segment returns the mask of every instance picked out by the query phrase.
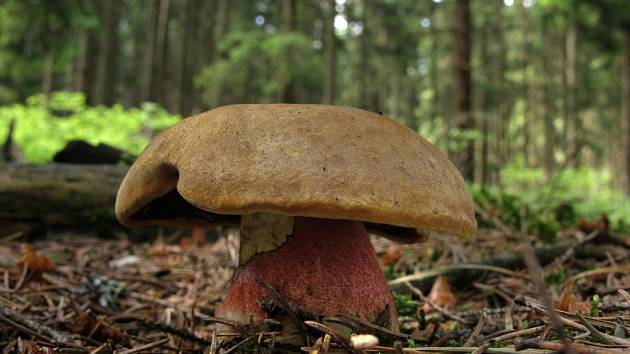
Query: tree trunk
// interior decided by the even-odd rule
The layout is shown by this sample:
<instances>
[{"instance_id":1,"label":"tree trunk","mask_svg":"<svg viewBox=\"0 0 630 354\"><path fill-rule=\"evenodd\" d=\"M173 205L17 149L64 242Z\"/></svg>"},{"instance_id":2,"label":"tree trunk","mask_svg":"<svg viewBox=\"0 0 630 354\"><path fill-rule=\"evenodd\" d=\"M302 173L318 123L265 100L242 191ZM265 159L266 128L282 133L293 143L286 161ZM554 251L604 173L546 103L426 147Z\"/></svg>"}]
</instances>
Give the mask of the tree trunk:
<instances>
[{"instance_id":1,"label":"tree trunk","mask_svg":"<svg viewBox=\"0 0 630 354\"><path fill-rule=\"evenodd\" d=\"M182 49L181 64L179 99L177 111L184 116L190 115L192 111L193 101L193 76L196 72L198 68L196 64L198 40L197 42L198 25L197 21L198 17L196 14L201 4L197 1L190 0L182 4L184 15L184 30L181 32L182 36L181 41L183 45Z\"/></svg>"},{"instance_id":2,"label":"tree trunk","mask_svg":"<svg viewBox=\"0 0 630 354\"><path fill-rule=\"evenodd\" d=\"M432 95L431 100L431 114L429 121L432 127L434 124L435 119L442 116L440 104L440 98L438 82L438 76L439 70L438 61L439 63L438 54L439 34L436 28L435 17L436 19L435 13L436 5L434 1L429 2L430 38L431 43L430 46L430 74L429 78Z\"/></svg>"},{"instance_id":3,"label":"tree trunk","mask_svg":"<svg viewBox=\"0 0 630 354\"><path fill-rule=\"evenodd\" d=\"M544 100L544 136L543 159L543 165L545 181L550 182L553 177L555 164L554 153L554 149L555 130L553 121L555 112L552 90L552 84L554 75L551 64L553 53L552 49L553 45L546 19L542 17L543 26L544 46L546 49L542 56L544 77L543 82Z\"/></svg>"},{"instance_id":4,"label":"tree trunk","mask_svg":"<svg viewBox=\"0 0 630 354\"><path fill-rule=\"evenodd\" d=\"M62 164L36 165L6 164L0 171L0 205L4 205L0 210L0 233L5 234L17 231L44 231L67 228L93 230L104 226L107 228L118 225L114 213L115 198L120 183L128 167L116 165L79 165Z\"/></svg>"},{"instance_id":5,"label":"tree trunk","mask_svg":"<svg viewBox=\"0 0 630 354\"><path fill-rule=\"evenodd\" d=\"M566 58L565 83L566 84L565 107L565 119L566 151L567 165L575 168L579 166L578 157L578 138L577 140L578 127L576 107L576 67L577 55L576 51L577 43L577 29L575 16L572 12L570 16L569 23L566 34L565 52Z\"/></svg>"},{"instance_id":6,"label":"tree trunk","mask_svg":"<svg viewBox=\"0 0 630 354\"><path fill-rule=\"evenodd\" d=\"M166 48L168 36L168 24L170 0L160 0L158 5L157 18L155 32L155 42L152 61L153 63L151 79L149 100L154 102L163 103L163 89L165 85L165 81Z\"/></svg>"},{"instance_id":7,"label":"tree trunk","mask_svg":"<svg viewBox=\"0 0 630 354\"><path fill-rule=\"evenodd\" d=\"M280 101L286 103L295 103L296 99L293 79L290 76L284 69L279 74L280 89L279 94ZM282 0L282 24L281 28L283 33L289 33L293 31L295 26L294 21L295 9L293 0ZM285 61L286 65L290 65L293 52L292 54L289 48L284 55L285 55Z\"/></svg>"},{"instance_id":8,"label":"tree trunk","mask_svg":"<svg viewBox=\"0 0 630 354\"><path fill-rule=\"evenodd\" d=\"M488 33L490 32L489 25L486 20L481 31L480 65L483 69L485 80L485 84L481 90L481 114L477 119L480 126L481 134L481 138L478 156L478 163L475 169L475 184L482 186L488 184L489 180L490 161L489 156L490 153L489 148L490 128L489 124L491 113L493 109L493 103L492 94L488 84L491 79L490 67L489 38Z\"/></svg>"},{"instance_id":9,"label":"tree trunk","mask_svg":"<svg viewBox=\"0 0 630 354\"><path fill-rule=\"evenodd\" d=\"M529 27L528 14L524 4L526 0L522 0L519 7L519 16L522 20L522 27L521 32L522 36L521 51L520 56L522 76L521 93L523 104L523 125L522 129L523 143L522 149L524 156L525 165L528 167L532 166L532 160L533 154L531 150L531 136L530 111L529 107L530 106L528 69L529 53L528 46L530 41L529 36Z\"/></svg>"},{"instance_id":10,"label":"tree trunk","mask_svg":"<svg viewBox=\"0 0 630 354\"><path fill-rule=\"evenodd\" d=\"M370 44L370 40L369 35L370 31L368 23L368 12L370 4L368 0L362 0L361 5L362 10L361 19L363 27L363 30L360 36L360 62L358 83L359 85L359 107L363 109L370 110L371 106L369 96L369 66Z\"/></svg>"},{"instance_id":11,"label":"tree trunk","mask_svg":"<svg viewBox=\"0 0 630 354\"><path fill-rule=\"evenodd\" d=\"M405 89L406 95L405 99L405 103L400 102L405 108L404 114L406 118L407 122L407 126L414 131L418 133L419 127L419 123L414 114L414 110L417 105L418 88L414 86L407 84L407 88Z\"/></svg>"},{"instance_id":12,"label":"tree trunk","mask_svg":"<svg viewBox=\"0 0 630 354\"><path fill-rule=\"evenodd\" d=\"M44 64L42 74L42 91L47 101L52 89L53 76L54 60L54 56L50 50L46 55L44 60Z\"/></svg>"},{"instance_id":13,"label":"tree trunk","mask_svg":"<svg viewBox=\"0 0 630 354\"><path fill-rule=\"evenodd\" d=\"M87 86L85 85L86 77L85 79L87 61L88 39L88 34L86 30L81 30L78 35L78 39L79 47L77 55L75 62L73 78L73 83L72 87L74 91L78 91L83 92Z\"/></svg>"},{"instance_id":14,"label":"tree trunk","mask_svg":"<svg viewBox=\"0 0 630 354\"><path fill-rule=\"evenodd\" d=\"M495 18L493 38L495 43L494 58L494 85L495 89L494 96L494 101L497 118L497 123L495 147L496 160L494 170L495 175L493 179L498 182L498 174L501 168L507 163L509 158L510 142L508 137L509 115L510 106L509 103L509 97L505 83L505 57L506 53L504 36L503 31L503 11L504 5L503 0L495 0L494 7Z\"/></svg>"},{"instance_id":15,"label":"tree trunk","mask_svg":"<svg viewBox=\"0 0 630 354\"><path fill-rule=\"evenodd\" d=\"M630 196L630 30L626 30L624 34L624 59L622 83L623 87L622 100L622 104L623 120L625 120L627 131L625 135L625 152L626 174L625 188L626 194Z\"/></svg>"},{"instance_id":16,"label":"tree trunk","mask_svg":"<svg viewBox=\"0 0 630 354\"><path fill-rule=\"evenodd\" d=\"M326 104L334 104L335 88L335 70L336 66L334 20L336 14L335 7L335 0L324 0L325 13L324 20L324 78L323 103Z\"/></svg>"},{"instance_id":17,"label":"tree trunk","mask_svg":"<svg viewBox=\"0 0 630 354\"><path fill-rule=\"evenodd\" d=\"M97 81L99 60L101 48L99 46L99 34L94 30L88 30L87 37L87 43L86 64L84 82L84 91L86 95L86 101L91 105L96 105Z\"/></svg>"},{"instance_id":18,"label":"tree trunk","mask_svg":"<svg viewBox=\"0 0 630 354\"><path fill-rule=\"evenodd\" d=\"M216 25L213 31L214 35L214 44L216 48L221 41L226 31L230 13L229 8L229 4L230 4L228 0L218 0L218 8L216 14ZM210 58L214 60L218 58L219 51L215 50Z\"/></svg>"},{"instance_id":19,"label":"tree trunk","mask_svg":"<svg viewBox=\"0 0 630 354\"><path fill-rule=\"evenodd\" d=\"M146 45L143 59L143 63L141 77L142 85L141 101L149 101L152 97L152 85L154 81L153 77L154 71L154 63L156 47L156 30L162 1L155 1L152 6L147 27L147 35L144 41Z\"/></svg>"},{"instance_id":20,"label":"tree trunk","mask_svg":"<svg viewBox=\"0 0 630 354\"><path fill-rule=\"evenodd\" d=\"M119 4L118 0L103 1L103 23L100 35L99 44L99 57L96 81L96 90L94 100L96 104L112 105L116 100L115 93L115 88L117 72L118 42Z\"/></svg>"},{"instance_id":21,"label":"tree trunk","mask_svg":"<svg viewBox=\"0 0 630 354\"><path fill-rule=\"evenodd\" d=\"M454 26L454 47L452 63L453 73L453 119L456 127L462 130L468 130L474 128L474 122L471 110L471 29L471 21L470 4L469 0L457 0L455 3ZM464 177L469 180L473 180L474 176L474 147L473 143L468 141L462 150L452 155L456 165Z\"/></svg>"}]
</instances>

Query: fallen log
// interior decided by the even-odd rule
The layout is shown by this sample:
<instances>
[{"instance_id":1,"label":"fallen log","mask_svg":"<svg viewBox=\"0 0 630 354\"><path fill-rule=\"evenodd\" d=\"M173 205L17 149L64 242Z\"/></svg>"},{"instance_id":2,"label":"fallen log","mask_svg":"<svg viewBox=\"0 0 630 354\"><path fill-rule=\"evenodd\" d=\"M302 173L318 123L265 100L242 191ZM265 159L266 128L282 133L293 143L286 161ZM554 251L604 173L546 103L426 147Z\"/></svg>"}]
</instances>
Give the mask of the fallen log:
<instances>
[{"instance_id":1,"label":"fallen log","mask_svg":"<svg viewBox=\"0 0 630 354\"><path fill-rule=\"evenodd\" d=\"M30 234L37 234L56 229L88 230L98 233L107 232L120 227L114 215L115 199L118 187L128 168L122 165L89 165L55 164L38 165L26 164L2 164L0 168L0 237L19 232Z\"/></svg>"}]
</instances>

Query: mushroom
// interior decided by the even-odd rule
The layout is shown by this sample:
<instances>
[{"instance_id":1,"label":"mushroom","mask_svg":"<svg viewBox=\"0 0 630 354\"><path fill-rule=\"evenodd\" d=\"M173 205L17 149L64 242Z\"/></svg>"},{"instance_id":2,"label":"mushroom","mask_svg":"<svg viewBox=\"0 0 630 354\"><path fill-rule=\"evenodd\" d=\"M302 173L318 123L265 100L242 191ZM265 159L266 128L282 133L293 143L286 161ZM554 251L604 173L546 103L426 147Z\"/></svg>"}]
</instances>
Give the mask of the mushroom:
<instances>
[{"instance_id":1,"label":"mushroom","mask_svg":"<svg viewBox=\"0 0 630 354\"><path fill-rule=\"evenodd\" d=\"M432 232L472 237L476 231L473 203L461 176L453 165L437 148L408 128L381 115L354 108L325 105L264 104L225 106L183 120L159 135L130 168L120 187L116 203L116 216L126 226L159 225L194 226L220 224L240 225L241 239L239 266L223 302L216 307L215 315L241 323L249 323L251 315L259 321L269 316L257 301L269 294L265 284L274 289L288 302L313 314L327 316L343 314L372 322L385 319L383 325L397 329L396 312L388 286L368 237L370 231L403 242L414 242Z\"/></svg>"}]
</instances>

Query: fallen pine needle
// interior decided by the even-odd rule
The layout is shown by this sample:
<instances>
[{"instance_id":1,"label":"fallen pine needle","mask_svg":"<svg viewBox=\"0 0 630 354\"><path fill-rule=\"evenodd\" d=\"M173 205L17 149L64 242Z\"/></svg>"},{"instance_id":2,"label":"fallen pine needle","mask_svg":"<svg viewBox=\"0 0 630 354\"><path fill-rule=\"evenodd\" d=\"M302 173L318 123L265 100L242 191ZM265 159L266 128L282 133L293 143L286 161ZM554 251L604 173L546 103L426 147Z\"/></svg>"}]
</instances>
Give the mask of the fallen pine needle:
<instances>
[{"instance_id":1,"label":"fallen pine needle","mask_svg":"<svg viewBox=\"0 0 630 354\"><path fill-rule=\"evenodd\" d=\"M476 270L489 271L508 275L520 278L527 278L521 274L508 269L495 266L480 264L471 264L458 264L447 266L437 267L426 271L418 272L395 279L388 283L390 287L396 285L414 281L422 280L428 278L445 274L453 271L464 270Z\"/></svg>"}]
</instances>

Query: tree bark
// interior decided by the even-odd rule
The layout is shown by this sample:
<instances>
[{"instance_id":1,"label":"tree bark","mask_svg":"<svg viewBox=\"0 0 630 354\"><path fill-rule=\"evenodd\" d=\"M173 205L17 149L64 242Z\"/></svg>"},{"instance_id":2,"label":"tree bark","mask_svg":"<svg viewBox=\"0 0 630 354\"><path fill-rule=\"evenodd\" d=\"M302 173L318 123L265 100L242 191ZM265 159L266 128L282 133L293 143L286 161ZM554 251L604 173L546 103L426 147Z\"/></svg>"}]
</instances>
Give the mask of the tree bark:
<instances>
[{"instance_id":1,"label":"tree bark","mask_svg":"<svg viewBox=\"0 0 630 354\"><path fill-rule=\"evenodd\" d=\"M358 81L359 87L359 107L363 109L370 110L371 106L369 96L369 66L370 44L368 18L369 8L370 5L368 0L362 0L361 5L362 10L361 17L363 28L360 38L360 68Z\"/></svg>"},{"instance_id":2,"label":"tree bark","mask_svg":"<svg viewBox=\"0 0 630 354\"><path fill-rule=\"evenodd\" d=\"M483 186L489 183L489 173L490 157L489 145L490 131L489 122L493 104L492 94L488 84L491 80L490 67L489 39L488 32L490 32L489 25L486 21L481 31L480 56L480 63L483 70L486 83L481 90L480 104L481 108L481 116L477 117L481 132L481 138L478 155L478 163L475 169L475 184Z\"/></svg>"},{"instance_id":3,"label":"tree bark","mask_svg":"<svg viewBox=\"0 0 630 354\"><path fill-rule=\"evenodd\" d=\"M334 104L335 88L335 71L336 67L335 46L334 18L336 14L335 7L335 0L324 0L325 13L324 20L324 78L323 103L326 104Z\"/></svg>"},{"instance_id":4,"label":"tree bark","mask_svg":"<svg viewBox=\"0 0 630 354\"><path fill-rule=\"evenodd\" d=\"M553 81L554 74L552 69L551 60L553 44L551 40L551 35L546 20L543 16L542 21L545 51L542 56L544 77L543 84L544 100L544 134L543 161L544 177L546 182L550 182L553 177L555 162L554 153L555 149L554 144L555 134L555 130L553 121L555 112L553 95L551 86Z\"/></svg>"},{"instance_id":5,"label":"tree bark","mask_svg":"<svg viewBox=\"0 0 630 354\"><path fill-rule=\"evenodd\" d=\"M287 72L286 70L282 70L279 74L280 89L279 94L280 101L286 103L296 103L295 91L295 85L291 76ZM294 0L282 0L282 24L281 28L283 33L289 33L294 31L295 25L294 21L295 13ZM285 56L285 61L286 65L290 65L293 53L291 53L290 49L287 49Z\"/></svg>"},{"instance_id":6,"label":"tree bark","mask_svg":"<svg viewBox=\"0 0 630 354\"><path fill-rule=\"evenodd\" d=\"M166 47L168 36L168 24L170 0L159 0L158 10L156 14L155 43L153 50L152 69L149 99L154 102L163 103L163 88L165 85L165 81Z\"/></svg>"},{"instance_id":7,"label":"tree bark","mask_svg":"<svg viewBox=\"0 0 630 354\"><path fill-rule=\"evenodd\" d=\"M62 164L38 165L6 164L0 171L0 205L4 206L0 210L0 232L5 235L12 231L41 232L53 229L94 229L102 227L114 227L118 225L114 213L115 198L120 183L127 170L127 166L111 165L78 165Z\"/></svg>"},{"instance_id":8,"label":"tree bark","mask_svg":"<svg viewBox=\"0 0 630 354\"><path fill-rule=\"evenodd\" d=\"M47 100L52 90L53 78L53 74L54 56L50 50L46 55L44 60L44 64L42 74L42 92Z\"/></svg>"},{"instance_id":9,"label":"tree bark","mask_svg":"<svg viewBox=\"0 0 630 354\"><path fill-rule=\"evenodd\" d=\"M152 85L154 81L153 77L154 71L154 63L156 47L156 32L159 14L160 13L161 1L154 1L151 9L151 13L147 27L147 36L144 41L146 45L143 59L143 63L141 77L142 78L141 101L149 101L152 97Z\"/></svg>"},{"instance_id":10,"label":"tree bark","mask_svg":"<svg viewBox=\"0 0 630 354\"><path fill-rule=\"evenodd\" d=\"M180 70L180 84L178 110L183 116L187 116L191 114L193 102L193 74L197 71L196 58L196 48L198 44L197 40L198 26L196 12L201 4L196 1L190 0L181 4L184 14L184 30L181 32L182 36L181 40L183 45L182 52Z\"/></svg>"},{"instance_id":11,"label":"tree bark","mask_svg":"<svg viewBox=\"0 0 630 354\"><path fill-rule=\"evenodd\" d=\"M566 59L565 82L566 86L565 105L565 119L566 151L567 165L572 167L577 168L579 164L578 153L578 127L576 107L576 82L577 42L577 30L575 14L570 15L569 23L566 34L565 53Z\"/></svg>"},{"instance_id":12,"label":"tree bark","mask_svg":"<svg viewBox=\"0 0 630 354\"><path fill-rule=\"evenodd\" d=\"M117 0L103 1L103 23L100 35L99 44L99 57L96 81L96 90L94 98L96 104L100 104L111 105L116 101L115 88L117 73L118 41L118 25L120 17L119 10L120 5Z\"/></svg>"},{"instance_id":13,"label":"tree bark","mask_svg":"<svg viewBox=\"0 0 630 354\"><path fill-rule=\"evenodd\" d=\"M214 46L218 47L224 35L227 28L227 24L229 20L230 14L230 4L228 0L219 0L218 2L215 20L216 24L214 28L213 33ZM219 51L214 49L210 58L212 60L218 59Z\"/></svg>"},{"instance_id":14,"label":"tree bark","mask_svg":"<svg viewBox=\"0 0 630 354\"><path fill-rule=\"evenodd\" d=\"M453 119L456 127L462 130L474 129L474 122L471 109L471 97L472 93L471 78L471 19L470 4L469 0L457 0L455 3L454 26L454 47L452 63L453 73ZM466 142L463 149L452 155L455 164L466 179L473 180L474 176L474 146L472 142Z\"/></svg>"},{"instance_id":15,"label":"tree bark","mask_svg":"<svg viewBox=\"0 0 630 354\"><path fill-rule=\"evenodd\" d=\"M630 30L626 30L624 34L624 59L622 83L623 89L622 98L622 104L623 120L625 120L625 124L627 131L625 135L625 162L626 174L625 189L626 195L630 196Z\"/></svg>"},{"instance_id":16,"label":"tree bark","mask_svg":"<svg viewBox=\"0 0 630 354\"><path fill-rule=\"evenodd\" d=\"M88 34L86 30L81 30L78 35L78 41L79 47L77 57L74 63L73 86L72 84L73 90L81 92L85 90L85 74L87 62L88 38Z\"/></svg>"},{"instance_id":17,"label":"tree bark","mask_svg":"<svg viewBox=\"0 0 630 354\"><path fill-rule=\"evenodd\" d=\"M500 170L508 161L510 154L510 141L508 137L508 131L510 112L509 97L505 83L505 60L506 51L505 46L503 18L503 11L504 5L503 0L495 0L494 7L495 17L493 38L495 45L493 70L494 68L494 103L496 108L497 124L495 146L496 159L492 179L498 183L498 175Z\"/></svg>"},{"instance_id":18,"label":"tree bark","mask_svg":"<svg viewBox=\"0 0 630 354\"><path fill-rule=\"evenodd\" d=\"M439 33L436 28L435 15L436 5L434 1L430 1L429 4L430 36L431 40L430 49L430 74L429 78L432 95L431 100L431 117L428 119L432 128L437 118L442 116L442 111L440 105L440 98L438 82L438 76L439 70L438 61L439 63L438 54L438 47L439 41L438 39Z\"/></svg>"},{"instance_id":19,"label":"tree bark","mask_svg":"<svg viewBox=\"0 0 630 354\"><path fill-rule=\"evenodd\" d=\"M525 1L521 0L519 8L519 16L522 20L522 27L521 31L522 35L521 51L520 56L522 76L521 88L522 92L521 93L523 104L523 124L522 131L523 141L522 150L524 154L524 161L526 166L532 166L532 160L533 154L531 150L531 136L530 111L529 107L530 103L529 90L529 79L528 75L529 57L529 27L528 14L525 5Z\"/></svg>"}]
</instances>

